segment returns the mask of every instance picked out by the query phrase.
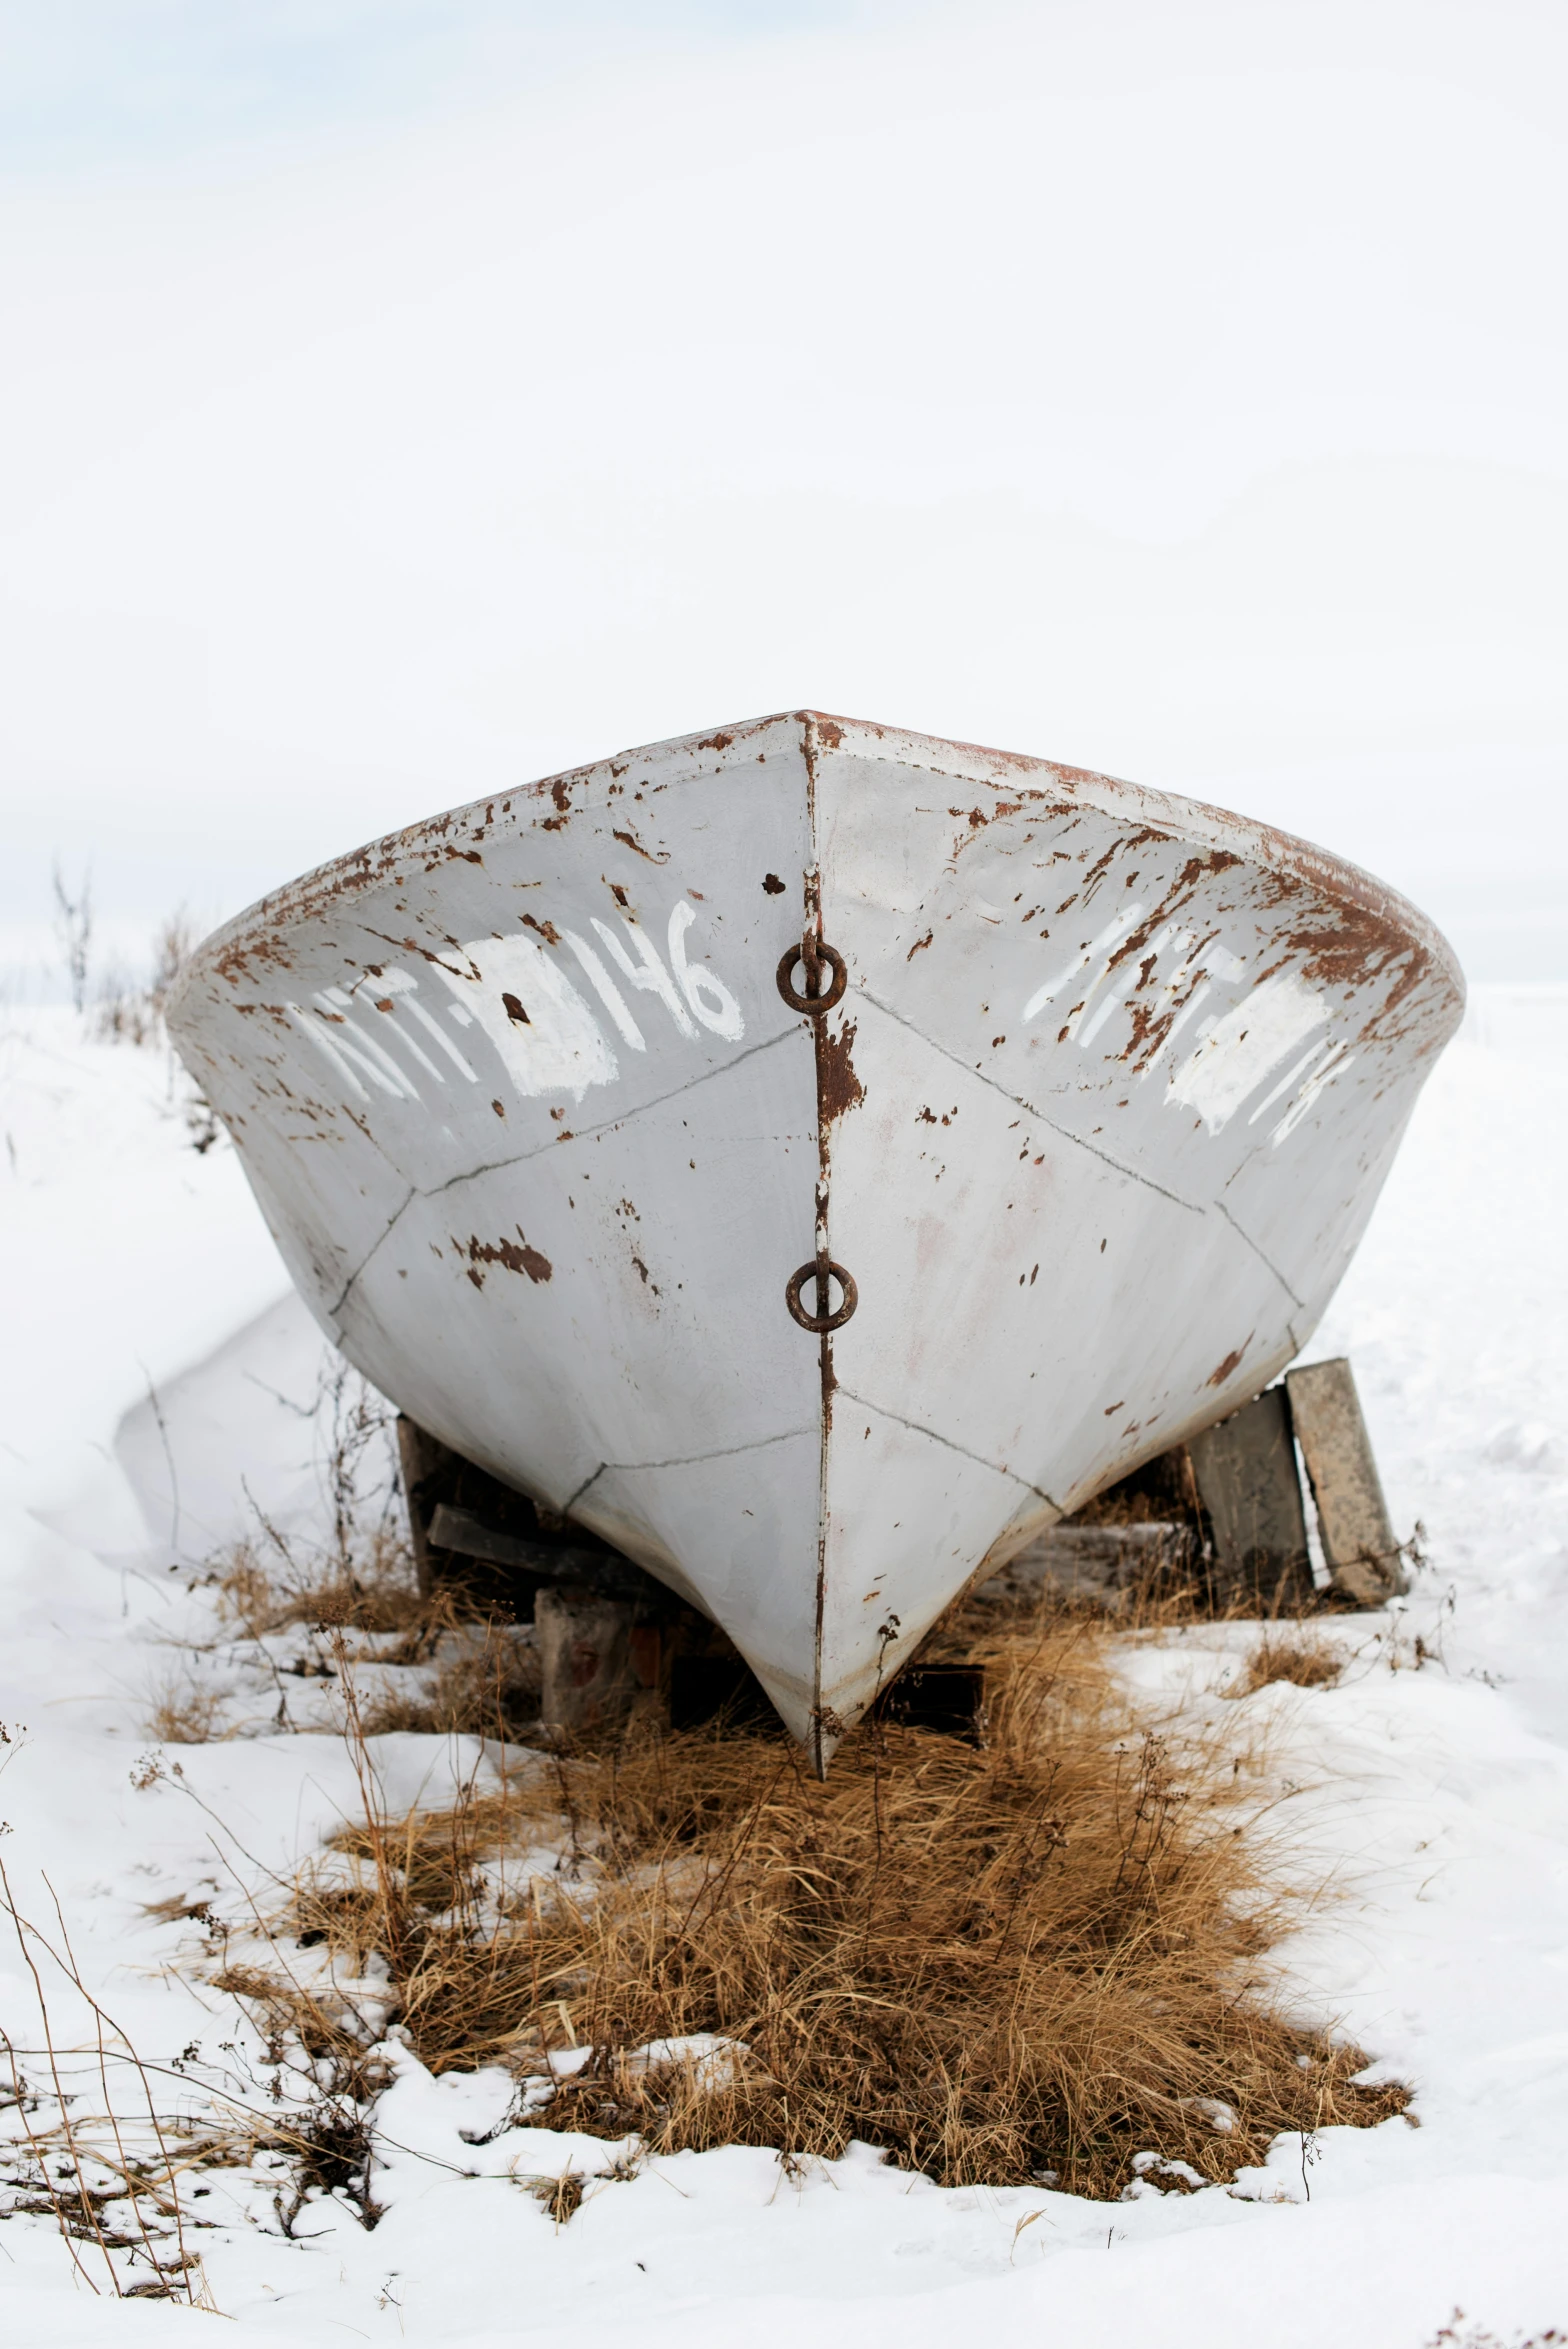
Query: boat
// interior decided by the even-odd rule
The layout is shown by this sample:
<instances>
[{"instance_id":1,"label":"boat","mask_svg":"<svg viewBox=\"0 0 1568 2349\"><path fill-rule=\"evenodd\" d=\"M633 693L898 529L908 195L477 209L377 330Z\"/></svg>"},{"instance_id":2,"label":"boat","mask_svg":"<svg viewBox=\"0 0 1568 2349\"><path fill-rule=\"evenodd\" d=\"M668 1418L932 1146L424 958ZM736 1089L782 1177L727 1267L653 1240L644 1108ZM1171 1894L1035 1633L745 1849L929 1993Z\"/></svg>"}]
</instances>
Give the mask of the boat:
<instances>
[{"instance_id":1,"label":"boat","mask_svg":"<svg viewBox=\"0 0 1568 2349\"><path fill-rule=\"evenodd\" d=\"M201 945L167 1007L171 1036L233 1142L295 1284L341 1352L418 1425L553 1516L607 1541L728 1633L819 1770L954 1598L1097 1493L1255 1397L1305 1345L1359 1241L1421 1087L1464 1007L1457 959L1424 915L1353 865L1246 817L1072 767L802 709L634 750L463 806L353 852L266 898Z\"/></svg>"}]
</instances>

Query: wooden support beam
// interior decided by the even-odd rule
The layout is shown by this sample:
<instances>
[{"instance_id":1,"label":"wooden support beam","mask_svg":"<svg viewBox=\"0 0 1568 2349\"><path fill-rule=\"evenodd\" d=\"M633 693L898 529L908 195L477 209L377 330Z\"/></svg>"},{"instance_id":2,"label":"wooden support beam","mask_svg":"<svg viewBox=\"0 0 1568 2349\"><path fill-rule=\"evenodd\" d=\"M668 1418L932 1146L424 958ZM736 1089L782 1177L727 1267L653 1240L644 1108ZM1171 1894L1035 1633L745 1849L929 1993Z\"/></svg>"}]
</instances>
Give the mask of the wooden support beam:
<instances>
[{"instance_id":1,"label":"wooden support beam","mask_svg":"<svg viewBox=\"0 0 1568 2349\"><path fill-rule=\"evenodd\" d=\"M430 1511L425 1498L428 1485L438 1472L446 1448L407 1415L399 1413L396 1423L399 1463L420 1595L430 1597L433 1585L433 1567L429 1529Z\"/></svg>"},{"instance_id":2,"label":"wooden support beam","mask_svg":"<svg viewBox=\"0 0 1568 2349\"><path fill-rule=\"evenodd\" d=\"M1219 1604L1259 1603L1267 1610L1285 1611L1311 1598L1312 1584L1305 1515L1296 1462L1289 1406L1284 1388L1270 1388L1224 1420L1190 1440L1189 1449L1200 1497L1213 1534L1215 1598Z\"/></svg>"},{"instance_id":3,"label":"wooden support beam","mask_svg":"<svg viewBox=\"0 0 1568 2349\"><path fill-rule=\"evenodd\" d=\"M1192 1581L1198 1571L1197 1540L1189 1524L1168 1520L1125 1522L1064 1522L1045 1531L971 1591L970 1600L985 1605L1015 1606L1039 1598L1048 1588L1067 1599L1088 1601L1114 1612L1123 1611L1143 1596Z\"/></svg>"},{"instance_id":4,"label":"wooden support beam","mask_svg":"<svg viewBox=\"0 0 1568 2349\"><path fill-rule=\"evenodd\" d=\"M1291 1369L1285 1383L1295 1430L1311 1485L1325 1558L1335 1584L1363 1605L1375 1606L1408 1588L1401 1555L1391 1524L1350 1365L1343 1357Z\"/></svg>"},{"instance_id":5,"label":"wooden support beam","mask_svg":"<svg viewBox=\"0 0 1568 2349\"><path fill-rule=\"evenodd\" d=\"M617 1727L630 1709L639 1685L632 1655L637 1612L635 1603L569 1584L542 1587L535 1600L535 1630L541 1670L541 1723L548 1730L567 1736L588 1736Z\"/></svg>"}]
</instances>

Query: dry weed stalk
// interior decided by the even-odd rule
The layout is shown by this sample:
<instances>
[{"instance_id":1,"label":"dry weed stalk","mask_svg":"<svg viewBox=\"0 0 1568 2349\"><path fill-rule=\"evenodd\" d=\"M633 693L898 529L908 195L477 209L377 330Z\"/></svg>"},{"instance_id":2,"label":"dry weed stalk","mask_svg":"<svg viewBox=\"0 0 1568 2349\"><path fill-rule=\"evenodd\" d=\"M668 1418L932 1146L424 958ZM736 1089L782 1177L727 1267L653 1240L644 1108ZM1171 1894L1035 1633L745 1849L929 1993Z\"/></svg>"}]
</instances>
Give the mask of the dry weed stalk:
<instances>
[{"instance_id":1,"label":"dry weed stalk","mask_svg":"<svg viewBox=\"0 0 1568 2349\"><path fill-rule=\"evenodd\" d=\"M991 1638L984 1743L900 1727L858 1732L819 1785L782 1737L635 1734L612 1753L555 1756L444 1812L387 1821L374 1806L336 1842L358 1871L347 1884L303 1883L291 1919L363 1964L370 1949L386 1959L397 2016L414 2050L435 2070L502 2061L548 2088L550 2045L574 2038L592 2057L551 2093L550 2122L663 2150L749 2141L795 2156L837 2156L857 2137L948 2184L1052 2179L1091 2196L1118 2194L1141 2153L1218 2181L1261 2159L1277 2134L1383 2119L1407 2102L1399 2088L1359 2086L1360 2052L1292 2030L1273 2007L1264 1956L1282 1911L1232 1807L1228 1756L1188 1754L1179 1775L1164 1740L1132 1720L1110 1677L1103 1630L1061 1614ZM636 2050L711 2034L745 2051L725 2067L627 2061ZM325 2046L342 2022L300 2016L297 1988L256 1973L245 1988ZM516 1871L519 1855L553 1843L563 1857L554 1875Z\"/></svg>"},{"instance_id":2,"label":"dry weed stalk","mask_svg":"<svg viewBox=\"0 0 1568 2349\"><path fill-rule=\"evenodd\" d=\"M98 1041L146 1046L163 1041L163 1016L166 1000L198 943L199 930L185 909L181 908L161 922L154 935L147 977L142 983L131 980L120 967L111 968L100 981L94 1023ZM84 991L86 970L84 960L81 985ZM58 874L56 878L57 902L60 896ZM84 1009L84 997L75 1007Z\"/></svg>"},{"instance_id":3,"label":"dry weed stalk","mask_svg":"<svg viewBox=\"0 0 1568 2349\"><path fill-rule=\"evenodd\" d=\"M348 1652L350 1662L387 1667L423 1667L425 1676L415 1688L386 1687L364 1699L362 1728L368 1736L397 1731L486 1734L500 1717L510 1733L537 1723L538 1677L529 1635L498 1619L496 1605L458 1584L420 1592L407 1533L398 1521L398 1479L391 1448L389 1407L345 1363L337 1362L301 1416L326 1415L328 1426L321 1470L329 1518L323 1538L312 1540L284 1531L250 1495L255 1531L208 1561L206 1583L214 1589L225 1643L236 1633L255 1648L277 1697L273 1727L290 1728L290 1692L299 1680L335 1677L318 1643L342 1631L363 1635ZM218 1732L224 1699L192 1682L188 1674L156 1690L147 1728L160 1743L202 1742ZM306 1653L291 1662L278 1660L267 1643L296 1628L306 1636Z\"/></svg>"},{"instance_id":4,"label":"dry weed stalk","mask_svg":"<svg viewBox=\"0 0 1568 2349\"><path fill-rule=\"evenodd\" d=\"M198 2257L188 2250L175 2179L177 2174L146 2068L128 2038L88 1988L81 1973L57 1895L45 1877L57 1921L58 1945L16 1907L5 1866L0 1860L0 1899L33 1986L59 2120L53 2132L33 2130L16 2051L7 2037L4 2042L16 2085L16 2099L35 2172L34 2186L43 2193L80 2274L96 2294L99 2287L76 2247L81 2241L96 2244L115 2297L182 2297L192 2305L205 2304ZM64 2084L44 1981L36 1953L42 1953L87 2006L94 2021L96 2063L104 2102L102 2125L113 2140L113 2155L92 2146L70 2112L71 2097ZM158 2160L134 2159L128 2151L108 2079L111 2055L136 2071ZM112 2258L116 2250L144 2258L151 2272L148 2281L127 2286ZM135 2233L119 2231L107 2220L110 2207L127 2205ZM57 2138L68 2156L64 2171L51 2172L48 2138ZM111 2187L94 2188L89 2181L95 2166L119 2181ZM161 2258L159 2248L170 2236L157 2222L172 2222L175 2256ZM71 2188L62 2194L56 2178L68 2175Z\"/></svg>"},{"instance_id":5,"label":"dry weed stalk","mask_svg":"<svg viewBox=\"0 0 1568 2349\"><path fill-rule=\"evenodd\" d=\"M530 1634L494 1617L459 1586L443 1585L424 1595L416 1588L406 1543L378 1530L346 1564L335 1556L315 1560L284 1544L282 1570L273 1567L249 1540L238 1545L213 1568L220 1615L254 1643L294 1626L331 1643L341 1633L358 1633L380 1644L345 1649L348 1665L425 1668L416 1687L386 1687L355 1701L366 1736L405 1732L425 1734L516 1734L538 1724L539 1674ZM199 1742L214 1733L222 1700L180 1685L164 1688L146 1725L150 1734L163 1743ZM275 1665L280 1727L288 1723L288 1697ZM324 1677L336 1668L319 1661L314 1668Z\"/></svg>"},{"instance_id":6,"label":"dry weed stalk","mask_svg":"<svg viewBox=\"0 0 1568 2349\"><path fill-rule=\"evenodd\" d=\"M343 1558L335 1549L320 1558L304 1551L263 1521L276 1562L269 1561L253 1539L243 1540L214 1562L212 1570L221 1614L254 1640L294 1626L422 1635L446 1625L432 1622L430 1605L417 1591L406 1544L379 1530Z\"/></svg>"},{"instance_id":7,"label":"dry weed stalk","mask_svg":"<svg viewBox=\"0 0 1568 2349\"><path fill-rule=\"evenodd\" d=\"M331 1536L318 1546L287 1537L253 1501L259 1531L211 1562L220 1617L262 1648L271 1635L296 1627L317 1636L356 1632L380 1644L346 1650L349 1664L428 1668L417 1689L385 1689L356 1703L364 1733L486 1734L500 1722L509 1735L538 1722L538 1675L529 1640L460 1583L420 1592L408 1539L385 1510L367 1527L363 1490L367 1460L388 1429L386 1406L361 1382L352 1382L344 1365L328 1384L333 1429L324 1468L331 1514ZM175 1742L205 1730L190 1705L170 1702L149 1724L154 1734ZM279 1726L288 1725L288 1696L274 1664Z\"/></svg>"},{"instance_id":8,"label":"dry weed stalk","mask_svg":"<svg viewBox=\"0 0 1568 2349\"><path fill-rule=\"evenodd\" d=\"M1478 2324L1465 2325L1465 2312L1456 2306L1448 2323L1442 2326L1427 2345L1425 2349L1505 2349L1505 2344L1490 2329ZM1568 2349L1568 2332L1554 2326L1521 2342L1515 2333L1512 2349ZM1457 2328L1466 2325L1462 2334Z\"/></svg>"},{"instance_id":9,"label":"dry weed stalk","mask_svg":"<svg viewBox=\"0 0 1568 2349\"><path fill-rule=\"evenodd\" d=\"M528 2189L554 2223L557 2230L573 2216L581 2205L588 2180L585 2174L569 2168L556 2176L540 2176L529 2181Z\"/></svg>"}]
</instances>

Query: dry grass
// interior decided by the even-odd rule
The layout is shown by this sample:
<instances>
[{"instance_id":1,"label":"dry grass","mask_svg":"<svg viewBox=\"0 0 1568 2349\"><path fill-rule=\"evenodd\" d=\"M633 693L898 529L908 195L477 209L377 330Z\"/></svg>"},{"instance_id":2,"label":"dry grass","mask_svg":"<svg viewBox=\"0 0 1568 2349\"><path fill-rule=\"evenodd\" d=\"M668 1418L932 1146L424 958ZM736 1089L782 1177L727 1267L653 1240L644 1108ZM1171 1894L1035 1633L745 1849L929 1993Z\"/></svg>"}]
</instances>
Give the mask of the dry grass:
<instances>
[{"instance_id":1,"label":"dry grass","mask_svg":"<svg viewBox=\"0 0 1568 2349\"><path fill-rule=\"evenodd\" d=\"M1240 1681L1225 1693L1241 1698L1275 1682L1287 1682L1309 1690L1336 1685L1344 1671L1345 1655L1336 1643L1295 1623L1264 1631L1248 1659Z\"/></svg>"},{"instance_id":2,"label":"dry grass","mask_svg":"<svg viewBox=\"0 0 1568 2349\"><path fill-rule=\"evenodd\" d=\"M403 1731L444 1734L497 1735L506 1741L538 1728L540 1680L536 1653L510 1636L505 1626L481 1626L479 1642L466 1651L437 1664L418 1692L389 1692L366 1704L362 1721L366 1736Z\"/></svg>"},{"instance_id":3,"label":"dry grass","mask_svg":"<svg viewBox=\"0 0 1568 2349\"><path fill-rule=\"evenodd\" d=\"M540 1683L530 1637L490 1615L461 1584L442 1585L426 1595L419 1591L407 1542L384 1530L359 1544L353 1554L311 1558L292 1550L263 1551L253 1542L243 1542L218 1563L214 1577L221 1616L254 1641L293 1627L334 1635L358 1633L377 1639L374 1649L345 1644L343 1663L426 1667L417 1687L386 1688L363 1704L362 1732L367 1736L399 1732L515 1736L538 1725ZM161 1704L148 1727L164 1741L196 1742L206 1733L197 1710L189 1710L187 1729L163 1728L177 1710Z\"/></svg>"},{"instance_id":4,"label":"dry grass","mask_svg":"<svg viewBox=\"0 0 1568 2349\"><path fill-rule=\"evenodd\" d=\"M444 1813L385 1819L371 1800L325 1872L302 1884L289 1920L362 1968L372 1950L386 1959L396 2014L421 2058L436 2071L499 2061L544 2079L552 2045L591 2046L587 2067L554 2087L550 2124L666 2149L761 2142L791 2157L839 2155L857 2137L945 2183L1023 2183L1049 2175L1079 2193L1117 2195L1145 2152L1219 2180L1260 2159L1277 2134L1383 2119L1407 2101L1399 2088L1356 2086L1361 2053L1293 2030L1273 2005L1265 1954L1285 1911L1230 1800L1230 1754L1187 1754L1179 1772L1162 1738L1131 1718L1109 1675L1102 1632L1060 1614L991 1638L984 1742L889 1727L852 1736L820 1785L783 1737L634 1734L613 1754L558 1757ZM334 2055L365 2046L369 2027L274 1973L229 1981L282 2028ZM747 2052L716 2085L691 2065L631 2066L633 2050L698 2033L717 2034ZM530 1876L518 1857L545 1844L564 1853L561 1871Z\"/></svg>"},{"instance_id":5,"label":"dry grass","mask_svg":"<svg viewBox=\"0 0 1568 2349\"><path fill-rule=\"evenodd\" d=\"M340 1549L324 1558L303 1555L273 1538L271 1554L254 1541L242 1541L217 1562L214 1573L220 1613L248 1637L256 1639L293 1626L408 1635L403 1647L384 1653L382 1661L416 1661L457 1618L449 1593L426 1598L419 1592L407 1543L388 1531L378 1531L348 1556Z\"/></svg>"},{"instance_id":6,"label":"dry grass","mask_svg":"<svg viewBox=\"0 0 1568 2349\"><path fill-rule=\"evenodd\" d=\"M294 1626L405 1635L399 1649L382 1651L380 1661L423 1661L435 1639L459 1620L461 1598L422 1595L403 1515L390 1406L339 1357L322 1376L308 1416L326 1423L322 1477L328 1520L319 1538L306 1540L281 1531L249 1494L257 1531L209 1561L207 1583L216 1587L220 1615L253 1640Z\"/></svg>"},{"instance_id":7,"label":"dry grass","mask_svg":"<svg viewBox=\"0 0 1568 2349\"><path fill-rule=\"evenodd\" d=\"M155 1690L145 1725L147 1733L160 1744L196 1745L210 1741L218 1730L225 1701L224 1691L201 1687L187 1680L169 1680Z\"/></svg>"},{"instance_id":8,"label":"dry grass","mask_svg":"<svg viewBox=\"0 0 1568 2349\"><path fill-rule=\"evenodd\" d=\"M163 1041L163 1011L171 990L192 956L199 939L199 930L183 907L163 921L154 934L146 976L140 982L114 967L100 979L92 1029L98 1041L146 1046Z\"/></svg>"},{"instance_id":9,"label":"dry grass","mask_svg":"<svg viewBox=\"0 0 1568 2349\"><path fill-rule=\"evenodd\" d=\"M1456 2307L1449 2322L1440 2328L1425 2349L1506 2349L1502 2339L1483 2325L1464 2325L1466 2312ZM1517 2333L1513 2337L1512 2349L1568 2349L1568 2332L1554 2326L1521 2342ZM1463 2333L1457 2328L1465 2326Z\"/></svg>"},{"instance_id":10,"label":"dry grass","mask_svg":"<svg viewBox=\"0 0 1568 2349\"><path fill-rule=\"evenodd\" d=\"M538 1722L538 1675L526 1633L520 1640L480 1589L453 1582L422 1593L401 1512L390 1439L391 1419L384 1401L342 1364L325 1377L312 1409L328 1418L322 1471L329 1516L320 1534L311 1539L282 1532L252 1500L257 1530L208 1561L205 1579L215 1596L224 1644L238 1635L261 1651L250 1660L271 1673L277 1708L271 1727L290 1728L290 1680L332 1678L318 1646L323 1636L362 1635L344 1650L347 1663L422 1669L417 1686L385 1687L361 1723L364 1734L401 1731L514 1735ZM147 1728L158 1743L200 1743L217 1733L222 1701L187 1677L154 1690ZM309 1635L303 1657L281 1663L265 1644L294 1629Z\"/></svg>"},{"instance_id":11,"label":"dry grass","mask_svg":"<svg viewBox=\"0 0 1568 2349\"><path fill-rule=\"evenodd\" d=\"M53 1912L52 1929L43 1929L16 1907L5 1865L0 1860L0 1911L9 1920L33 1995L57 2122L36 2127L32 2116L42 2100L25 2082L15 2043L1 2030L0 2043L10 2075L10 2103L21 2124L23 2145L8 2145L12 2209L53 2216L80 2279L95 2296L100 2290L97 2261L113 2296L170 2298L210 2306L197 2255L188 2250L177 2185L178 2169L145 2066L125 2033L94 1996L80 1972L63 1910L46 1873L43 1878ZM90 2014L103 2112L95 2122L72 2108L81 2100L64 2087L47 1983L62 1979ZM127 2065L137 2078L154 2151L136 2156L131 2149L140 2130L120 2112L110 2087L111 2071ZM146 2278L134 2282L115 2255L146 2268Z\"/></svg>"}]
</instances>

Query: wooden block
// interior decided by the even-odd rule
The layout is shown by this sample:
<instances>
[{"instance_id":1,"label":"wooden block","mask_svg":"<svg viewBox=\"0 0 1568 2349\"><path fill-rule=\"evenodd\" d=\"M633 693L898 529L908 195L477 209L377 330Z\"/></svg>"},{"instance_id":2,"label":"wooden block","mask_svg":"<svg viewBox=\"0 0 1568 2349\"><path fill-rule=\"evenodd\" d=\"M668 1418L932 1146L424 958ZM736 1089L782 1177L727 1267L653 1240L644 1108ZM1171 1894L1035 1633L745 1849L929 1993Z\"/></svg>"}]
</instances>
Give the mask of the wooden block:
<instances>
[{"instance_id":1,"label":"wooden block","mask_svg":"<svg viewBox=\"0 0 1568 2349\"><path fill-rule=\"evenodd\" d=\"M632 1644L637 1611L633 1602L603 1596L587 1589L566 1585L541 1588L535 1601L535 1631L541 1670L541 1723L548 1729L577 1736L615 1727L629 1711L638 1687Z\"/></svg>"},{"instance_id":2,"label":"wooden block","mask_svg":"<svg viewBox=\"0 0 1568 2349\"><path fill-rule=\"evenodd\" d=\"M540 1582L599 1583L604 1595L673 1604L651 1577L586 1528L575 1526L508 1487L405 1416L398 1417L397 1432L410 1535L422 1596L451 1585L460 1593L465 1607L531 1621Z\"/></svg>"},{"instance_id":3,"label":"wooden block","mask_svg":"<svg viewBox=\"0 0 1568 2349\"><path fill-rule=\"evenodd\" d=\"M970 1593L971 1599L986 1605L1018 1605L1038 1600L1047 1590L1119 1613L1142 1592L1192 1572L1198 1545L1188 1525L1170 1521L1078 1524L1068 1520L1040 1535Z\"/></svg>"},{"instance_id":4,"label":"wooden block","mask_svg":"<svg viewBox=\"0 0 1568 2349\"><path fill-rule=\"evenodd\" d=\"M436 1471L444 1448L406 1414L398 1414L396 1429L400 1467L419 1590L422 1596L431 1596L432 1568L428 1507L424 1504L424 1489Z\"/></svg>"},{"instance_id":5,"label":"wooden block","mask_svg":"<svg viewBox=\"0 0 1568 2349\"><path fill-rule=\"evenodd\" d=\"M427 1537L430 1546L493 1565L520 1568L535 1575L567 1575L591 1581L597 1569L623 1569L633 1576L641 1572L614 1552L575 1547L561 1540L530 1539L495 1527L472 1511L443 1502L438 1502L429 1517Z\"/></svg>"},{"instance_id":6,"label":"wooden block","mask_svg":"<svg viewBox=\"0 0 1568 2349\"><path fill-rule=\"evenodd\" d=\"M1376 1605L1408 1588L1348 1360L1336 1358L1290 1370L1286 1384L1294 1426L1312 1488L1325 1559L1335 1583L1362 1604Z\"/></svg>"},{"instance_id":7,"label":"wooden block","mask_svg":"<svg viewBox=\"0 0 1568 2349\"><path fill-rule=\"evenodd\" d=\"M1200 1497L1213 1531L1216 1597L1220 1602L1255 1601L1270 1609L1299 1604L1311 1595L1312 1583L1304 1507L1297 1471L1289 1405L1283 1388L1272 1388L1190 1442L1189 1449Z\"/></svg>"}]
</instances>

